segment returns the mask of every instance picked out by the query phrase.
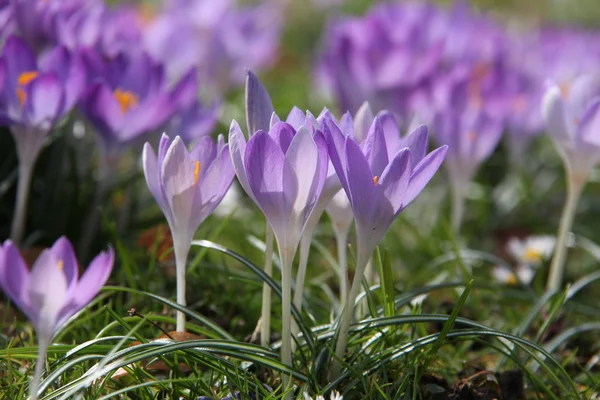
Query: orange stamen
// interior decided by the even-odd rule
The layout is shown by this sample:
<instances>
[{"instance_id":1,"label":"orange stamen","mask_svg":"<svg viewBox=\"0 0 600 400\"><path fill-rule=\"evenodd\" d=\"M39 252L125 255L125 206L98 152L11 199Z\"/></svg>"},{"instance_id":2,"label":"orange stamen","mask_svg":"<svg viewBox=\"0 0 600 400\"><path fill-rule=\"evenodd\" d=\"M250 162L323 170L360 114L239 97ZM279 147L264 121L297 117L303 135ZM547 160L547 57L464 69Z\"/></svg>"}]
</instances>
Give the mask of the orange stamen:
<instances>
[{"instance_id":1,"label":"orange stamen","mask_svg":"<svg viewBox=\"0 0 600 400\"><path fill-rule=\"evenodd\" d=\"M197 161L195 165L194 178L194 185L197 186L199 180L199 176L201 165L200 161Z\"/></svg>"},{"instance_id":2,"label":"orange stamen","mask_svg":"<svg viewBox=\"0 0 600 400\"><path fill-rule=\"evenodd\" d=\"M58 263L58 268L61 270L63 270L64 266L64 262L63 260L59 260Z\"/></svg>"},{"instance_id":3,"label":"orange stamen","mask_svg":"<svg viewBox=\"0 0 600 400\"><path fill-rule=\"evenodd\" d=\"M139 102L138 96L131 92L117 88L114 90L113 95L119 104L122 113L124 113L135 107Z\"/></svg>"},{"instance_id":4,"label":"orange stamen","mask_svg":"<svg viewBox=\"0 0 600 400\"><path fill-rule=\"evenodd\" d=\"M25 87L27 85L38 76L39 73L36 71L27 71L22 73L18 76L17 81L16 95L20 105L23 106L26 101L27 97Z\"/></svg>"},{"instance_id":5,"label":"orange stamen","mask_svg":"<svg viewBox=\"0 0 600 400\"><path fill-rule=\"evenodd\" d=\"M373 179L373 183L374 181L375 186L379 185L379 178L378 176L374 176Z\"/></svg>"}]
</instances>

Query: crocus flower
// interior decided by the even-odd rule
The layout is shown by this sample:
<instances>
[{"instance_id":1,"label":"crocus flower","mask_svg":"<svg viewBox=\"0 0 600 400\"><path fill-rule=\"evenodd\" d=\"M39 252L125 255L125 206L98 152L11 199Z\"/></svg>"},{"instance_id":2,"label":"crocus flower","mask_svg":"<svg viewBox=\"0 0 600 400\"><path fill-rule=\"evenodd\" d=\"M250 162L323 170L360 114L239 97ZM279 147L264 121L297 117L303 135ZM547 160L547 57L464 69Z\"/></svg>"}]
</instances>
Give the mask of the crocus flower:
<instances>
[{"instance_id":1,"label":"crocus flower","mask_svg":"<svg viewBox=\"0 0 600 400\"><path fill-rule=\"evenodd\" d=\"M12 241L6 241L0 248L0 286L3 290L26 315L34 326L38 336L38 360L36 364L34 379L31 388L32 399L38 399L37 390L47 348L56 332L76 313L84 307L93 299L109 277L113 266L114 256L112 249L100 254L93 259L84 274L78 279L78 264L72 246L66 238L60 237L51 248L43 251L29 271L17 247Z\"/></svg>"},{"instance_id":2,"label":"crocus flower","mask_svg":"<svg viewBox=\"0 0 600 400\"><path fill-rule=\"evenodd\" d=\"M355 277L348 298L348 302L343 312L336 347L336 355L342 359L346 348L346 342L355 302L366 265L374 249L397 216L422 190L439 168L446 154L447 146L443 146L427 154L427 147L422 145L423 141L427 144L427 130L422 128L418 134L425 140L413 140L412 147L403 148L390 160L388 156L384 131L380 119L376 118L362 147L356 141L352 136L345 136L331 119L325 122L325 130L330 157L344 189L350 201L354 214L357 238L357 256ZM341 364L334 363L334 376L339 375Z\"/></svg>"},{"instance_id":3,"label":"crocus flower","mask_svg":"<svg viewBox=\"0 0 600 400\"><path fill-rule=\"evenodd\" d=\"M245 107L247 127L249 136L260 130L267 131L270 129L270 123L271 119L274 114L274 110L270 96L256 75L247 69L246 73L245 96ZM265 281L263 283L261 314L259 321L260 341L261 345L266 347L269 343L271 335L271 303L272 293L271 288ZM238 150L236 142L230 142L230 150L233 162L236 169L236 174L241 185L245 192L254 200L254 197L248 183L245 169L243 167L243 157L245 150L245 140L238 141L244 148ZM266 275L272 277L273 232L267 221L266 225L265 242L266 246L265 250L264 269ZM230 138L233 130L235 134L240 134L240 129L237 123L232 124L230 132Z\"/></svg>"},{"instance_id":4,"label":"crocus flower","mask_svg":"<svg viewBox=\"0 0 600 400\"><path fill-rule=\"evenodd\" d=\"M319 198L327 175L328 159L325 141L320 131L311 126L301 125L297 131L290 124L276 121L268 132L260 130L252 135L247 144L237 122L233 121L229 139L232 149L232 157L238 179L264 213L274 233L278 246L282 267L282 361L287 365L291 365L291 274L293 260L304 229L309 217ZM289 386L289 376L284 376L284 388Z\"/></svg>"},{"instance_id":5,"label":"crocus flower","mask_svg":"<svg viewBox=\"0 0 600 400\"><path fill-rule=\"evenodd\" d=\"M448 145L448 153L446 164L452 192L452 226L457 232L460 228L464 206L464 200L468 187L481 163L490 156L499 143L503 129L503 121L489 115L481 108L469 105L462 110L454 110L450 109L438 113L434 119L435 135L438 143Z\"/></svg>"},{"instance_id":6,"label":"crocus flower","mask_svg":"<svg viewBox=\"0 0 600 400\"><path fill-rule=\"evenodd\" d=\"M192 71L185 76L174 89L170 89L167 84L162 65L155 62L144 52L138 51L120 55L112 60L102 60L99 55L93 52L85 52L88 69L98 76L85 91L81 104L83 112L96 130L104 157L113 157L121 152L124 146L131 144L135 139L158 128L172 116L179 102L176 96L189 90L195 83Z\"/></svg>"},{"instance_id":7,"label":"crocus flower","mask_svg":"<svg viewBox=\"0 0 600 400\"><path fill-rule=\"evenodd\" d=\"M55 125L71 108L78 100L84 88L85 80L85 72L81 61L77 54L72 54L62 47L56 47L49 51L39 63L33 51L19 38L12 36L6 40L0 60L0 74L4 84L0 99L0 119L5 124L10 126L16 145L20 164L17 202L11 236L14 241L19 243L23 237L31 174L48 134Z\"/></svg>"},{"instance_id":8,"label":"crocus flower","mask_svg":"<svg viewBox=\"0 0 600 400\"><path fill-rule=\"evenodd\" d=\"M144 43L150 54L165 64L170 80L177 80L192 67L195 67L201 81L208 85L205 89L213 95L219 95L233 86L243 83L245 77L244 68L256 70L265 68L274 61L279 37L280 25L277 14L269 6L238 7L235 1L227 0L216 2L209 0L179 0L166 3L164 12L152 20L144 34Z\"/></svg>"},{"instance_id":9,"label":"crocus flower","mask_svg":"<svg viewBox=\"0 0 600 400\"><path fill-rule=\"evenodd\" d=\"M554 256L551 265L547 288L551 290L558 290L562 284L568 237L581 193L593 169L600 161L600 82L597 76L584 75L573 81L571 85L561 88L557 85L551 85L547 90L542 103L542 112L547 128L553 139L557 150L563 159L567 173L567 181L568 187L567 200L563 210Z\"/></svg>"},{"instance_id":10,"label":"crocus flower","mask_svg":"<svg viewBox=\"0 0 600 400\"><path fill-rule=\"evenodd\" d=\"M216 145L209 136L201 138L193 149L189 153L180 137L176 137L171 143L168 135L163 135L158 146L158 157L148 142L144 145L143 156L144 175L150 191L162 210L168 222L173 238L177 278L177 302L185 306L185 269L187 257L195 232L201 224L219 204L233 181L234 173L229 154L228 145L224 144L222 136L220 136ZM177 330L181 332L185 329L184 313L179 312L177 318Z\"/></svg>"}]
</instances>

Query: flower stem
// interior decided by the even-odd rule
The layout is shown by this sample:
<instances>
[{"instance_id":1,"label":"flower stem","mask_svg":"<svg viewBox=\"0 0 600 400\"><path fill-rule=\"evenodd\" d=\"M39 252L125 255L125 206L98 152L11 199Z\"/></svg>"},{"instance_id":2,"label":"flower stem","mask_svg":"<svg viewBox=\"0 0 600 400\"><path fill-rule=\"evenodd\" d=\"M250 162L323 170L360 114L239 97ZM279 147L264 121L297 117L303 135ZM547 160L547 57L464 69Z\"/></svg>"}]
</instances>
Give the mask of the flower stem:
<instances>
[{"instance_id":1,"label":"flower stem","mask_svg":"<svg viewBox=\"0 0 600 400\"><path fill-rule=\"evenodd\" d=\"M291 293L292 267L294 252L286 247L278 246L279 248L282 272L282 334L281 359L284 364L290 367L292 366L292 350L291 345L292 341L291 322L291 306L292 302ZM284 374L282 377L283 383L283 391L285 392L291 389L291 375ZM286 397L286 399L291 398L291 391Z\"/></svg>"},{"instance_id":2,"label":"flower stem","mask_svg":"<svg viewBox=\"0 0 600 400\"><path fill-rule=\"evenodd\" d=\"M301 239L298 270L296 277L293 304L301 312L302 306L305 282L308 260L314 229L314 225L310 227L307 225ZM295 337L299 332L298 326L295 320L292 320L292 333ZM292 341L292 351L295 351L296 345L295 341Z\"/></svg>"},{"instance_id":3,"label":"flower stem","mask_svg":"<svg viewBox=\"0 0 600 400\"><path fill-rule=\"evenodd\" d=\"M15 143L19 160L19 172L15 210L11 228L11 239L15 244L19 245L23 238L26 224L28 203L29 199L32 176L34 168L45 142L46 132L37 130L33 128L29 128L19 125L14 125L11 130Z\"/></svg>"},{"instance_id":4,"label":"flower stem","mask_svg":"<svg viewBox=\"0 0 600 400\"><path fill-rule=\"evenodd\" d=\"M12 221L11 232L11 239L16 245L20 244L23 238L26 223L27 209L30 191L31 182L33 170L33 165L25 162L20 162L17 189L17 193L15 209L15 213Z\"/></svg>"},{"instance_id":5,"label":"flower stem","mask_svg":"<svg viewBox=\"0 0 600 400\"><path fill-rule=\"evenodd\" d=\"M349 334L349 329L354 312L355 301L361 286L361 281L365 271L366 266L371 255L365 253L363 247L358 242L356 266L354 278L348 297L348 302L344 305L339 326L339 332L336 344L336 358L334 361L332 375L333 380L337 379L341 374L341 364L339 360L343 359L347 346L347 342ZM357 234L358 237L362 236Z\"/></svg>"},{"instance_id":6,"label":"flower stem","mask_svg":"<svg viewBox=\"0 0 600 400\"><path fill-rule=\"evenodd\" d=\"M44 338L40 336L38 340L38 356L34 370L34 375L32 381L30 385L30 400L38 400L38 389L40 384L42 372L45 364L46 358L47 349L49 345L49 340Z\"/></svg>"},{"instance_id":7,"label":"flower stem","mask_svg":"<svg viewBox=\"0 0 600 400\"><path fill-rule=\"evenodd\" d=\"M466 196L467 184L464 184L461 179L452 179L451 182L451 202L452 200L451 208L452 206L451 223L452 231L458 235L460 231L464 214L465 198Z\"/></svg>"},{"instance_id":8,"label":"flower stem","mask_svg":"<svg viewBox=\"0 0 600 400\"><path fill-rule=\"evenodd\" d=\"M583 189L587 181L587 177L583 178L575 174L569 173L567 176L567 198L563 210L559 227L555 251L550 267L547 285L547 291L556 291L560 289L562 285L562 281L564 273L564 265L566 257L569 236L572 226L578 203Z\"/></svg>"},{"instance_id":9,"label":"flower stem","mask_svg":"<svg viewBox=\"0 0 600 400\"><path fill-rule=\"evenodd\" d=\"M337 253L339 269L340 285L340 301L342 308L347 304L348 290L348 281L347 254L347 244L348 232L346 231L344 232L335 230L335 232L337 247Z\"/></svg>"},{"instance_id":10,"label":"flower stem","mask_svg":"<svg viewBox=\"0 0 600 400\"><path fill-rule=\"evenodd\" d=\"M179 241L174 238L175 242L174 248L176 267L177 304L186 307L186 264L190 246L188 245L182 245ZM185 315L182 311L177 311L176 328L176 332L185 332Z\"/></svg>"},{"instance_id":11,"label":"flower stem","mask_svg":"<svg viewBox=\"0 0 600 400\"><path fill-rule=\"evenodd\" d=\"M265 282L263 283L262 300L261 316L260 339L261 346L267 347L269 345L271 333L271 300L272 296L271 291L271 287ZM273 244L274 234L268 222L267 222L266 227L265 242L266 244L264 266L264 271L267 276L272 277L272 266Z\"/></svg>"}]
</instances>

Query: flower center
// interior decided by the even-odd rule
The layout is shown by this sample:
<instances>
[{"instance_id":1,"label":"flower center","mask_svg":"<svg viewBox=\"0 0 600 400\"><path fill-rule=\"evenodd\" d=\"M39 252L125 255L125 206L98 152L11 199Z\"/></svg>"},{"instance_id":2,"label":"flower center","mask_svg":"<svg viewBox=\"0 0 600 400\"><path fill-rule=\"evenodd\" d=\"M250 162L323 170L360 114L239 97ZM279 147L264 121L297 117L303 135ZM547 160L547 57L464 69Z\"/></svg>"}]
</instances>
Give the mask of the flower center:
<instances>
[{"instance_id":1,"label":"flower center","mask_svg":"<svg viewBox=\"0 0 600 400\"><path fill-rule=\"evenodd\" d=\"M373 179L374 184L375 186L379 185L379 178L378 176L374 176Z\"/></svg>"},{"instance_id":2,"label":"flower center","mask_svg":"<svg viewBox=\"0 0 600 400\"><path fill-rule=\"evenodd\" d=\"M131 92L117 88L114 90L113 95L119 104L122 113L125 113L131 109L138 105L139 101L138 96Z\"/></svg>"},{"instance_id":3,"label":"flower center","mask_svg":"<svg viewBox=\"0 0 600 400\"><path fill-rule=\"evenodd\" d=\"M64 261L62 260L58 260L58 266L59 270L61 270L62 271L64 267Z\"/></svg>"},{"instance_id":4,"label":"flower center","mask_svg":"<svg viewBox=\"0 0 600 400\"><path fill-rule=\"evenodd\" d=\"M200 161L197 161L195 164L194 177L194 185L197 186L198 184L201 165Z\"/></svg>"},{"instance_id":5,"label":"flower center","mask_svg":"<svg viewBox=\"0 0 600 400\"><path fill-rule=\"evenodd\" d=\"M534 248L530 247L525 250L525 251L523 255L523 259L525 262L532 263L537 263L541 261L542 257L542 256L541 252Z\"/></svg>"},{"instance_id":6,"label":"flower center","mask_svg":"<svg viewBox=\"0 0 600 400\"><path fill-rule=\"evenodd\" d=\"M506 282L507 284L512 285L516 285L518 284L518 280L516 275L515 274L511 272L507 277Z\"/></svg>"},{"instance_id":7,"label":"flower center","mask_svg":"<svg viewBox=\"0 0 600 400\"><path fill-rule=\"evenodd\" d=\"M27 99L27 95L25 89L26 85L27 85L38 76L39 73L36 71L27 71L22 73L18 76L17 83L16 93L19 104L22 106L24 105Z\"/></svg>"}]
</instances>

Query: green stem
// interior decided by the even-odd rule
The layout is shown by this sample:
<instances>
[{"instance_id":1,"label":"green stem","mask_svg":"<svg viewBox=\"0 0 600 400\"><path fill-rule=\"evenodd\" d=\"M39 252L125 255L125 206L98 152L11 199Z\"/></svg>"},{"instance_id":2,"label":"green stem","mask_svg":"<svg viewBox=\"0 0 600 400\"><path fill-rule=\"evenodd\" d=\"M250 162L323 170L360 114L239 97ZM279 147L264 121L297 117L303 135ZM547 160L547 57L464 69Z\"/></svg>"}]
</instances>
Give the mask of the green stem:
<instances>
[{"instance_id":1,"label":"green stem","mask_svg":"<svg viewBox=\"0 0 600 400\"><path fill-rule=\"evenodd\" d=\"M281 357L282 362L287 366L292 367L292 352L291 311L292 299L291 293L292 267L293 259L295 251L286 246L283 247L278 244L282 271L282 334ZM282 378L283 382L283 392L291 390L291 376L287 374L283 374ZM286 399L291 399L292 395L291 391L286 395Z\"/></svg>"},{"instance_id":2,"label":"green stem","mask_svg":"<svg viewBox=\"0 0 600 400\"><path fill-rule=\"evenodd\" d=\"M347 346L347 342L349 334L349 329L354 312L355 301L361 286L361 281L365 271L366 266L371 255L364 251L364 246L361 246L360 240L361 236L357 231L357 236L359 240L357 248L357 256L355 274L348 298L348 302L344 304L339 328L339 332L336 344L336 358L334 361L332 375L333 380L337 379L341 374L341 362L337 360L343 360Z\"/></svg>"},{"instance_id":3,"label":"green stem","mask_svg":"<svg viewBox=\"0 0 600 400\"><path fill-rule=\"evenodd\" d=\"M587 181L587 176L583 177L577 174L569 173L567 176L567 198L563 210L559 227L558 234L554 255L550 267L547 285L547 291L556 291L561 289L564 272L564 265L566 257L569 237L577 207L582 191Z\"/></svg>"},{"instance_id":4,"label":"green stem","mask_svg":"<svg viewBox=\"0 0 600 400\"><path fill-rule=\"evenodd\" d=\"M271 333L271 298L272 300L271 287L265 282L263 283L261 317L260 336L260 342L262 346L266 347L269 345ZM274 233L267 221L266 226L265 242L266 244L264 266L265 275L272 277L272 265L273 245Z\"/></svg>"},{"instance_id":5,"label":"green stem","mask_svg":"<svg viewBox=\"0 0 600 400\"><path fill-rule=\"evenodd\" d=\"M43 338L39 335L38 344L38 356L35 367L34 371L34 375L32 381L30 385L30 400L38 400L38 389L41 381L41 377L44 366L45 365L47 349L50 343L48 339Z\"/></svg>"},{"instance_id":6,"label":"green stem","mask_svg":"<svg viewBox=\"0 0 600 400\"><path fill-rule=\"evenodd\" d=\"M29 165L25 162L21 162L19 170L17 189L17 193L14 216L12 221L11 232L11 239L15 244L19 245L22 241L25 229L28 203L33 169L33 164Z\"/></svg>"},{"instance_id":7,"label":"green stem","mask_svg":"<svg viewBox=\"0 0 600 400\"><path fill-rule=\"evenodd\" d=\"M342 232L335 231L336 240L337 246L337 252L339 269L340 285L340 301L343 307L347 303L348 291L348 281L347 254L347 245L348 231Z\"/></svg>"},{"instance_id":8,"label":"green stem","mask_svg":"<svg viewBox=\"0 0 600 400\"><path fill-rule=\"evenodd\" d=\"M180 240L175 240L174 250L176 267L177 304L186 307L186 269L187 259L190 247L188 243L182 244ZM184 313L180 311L177 311L176 326L176 332L185 332L185 328L186 318Z\"/></svg>"}]
</instances>

